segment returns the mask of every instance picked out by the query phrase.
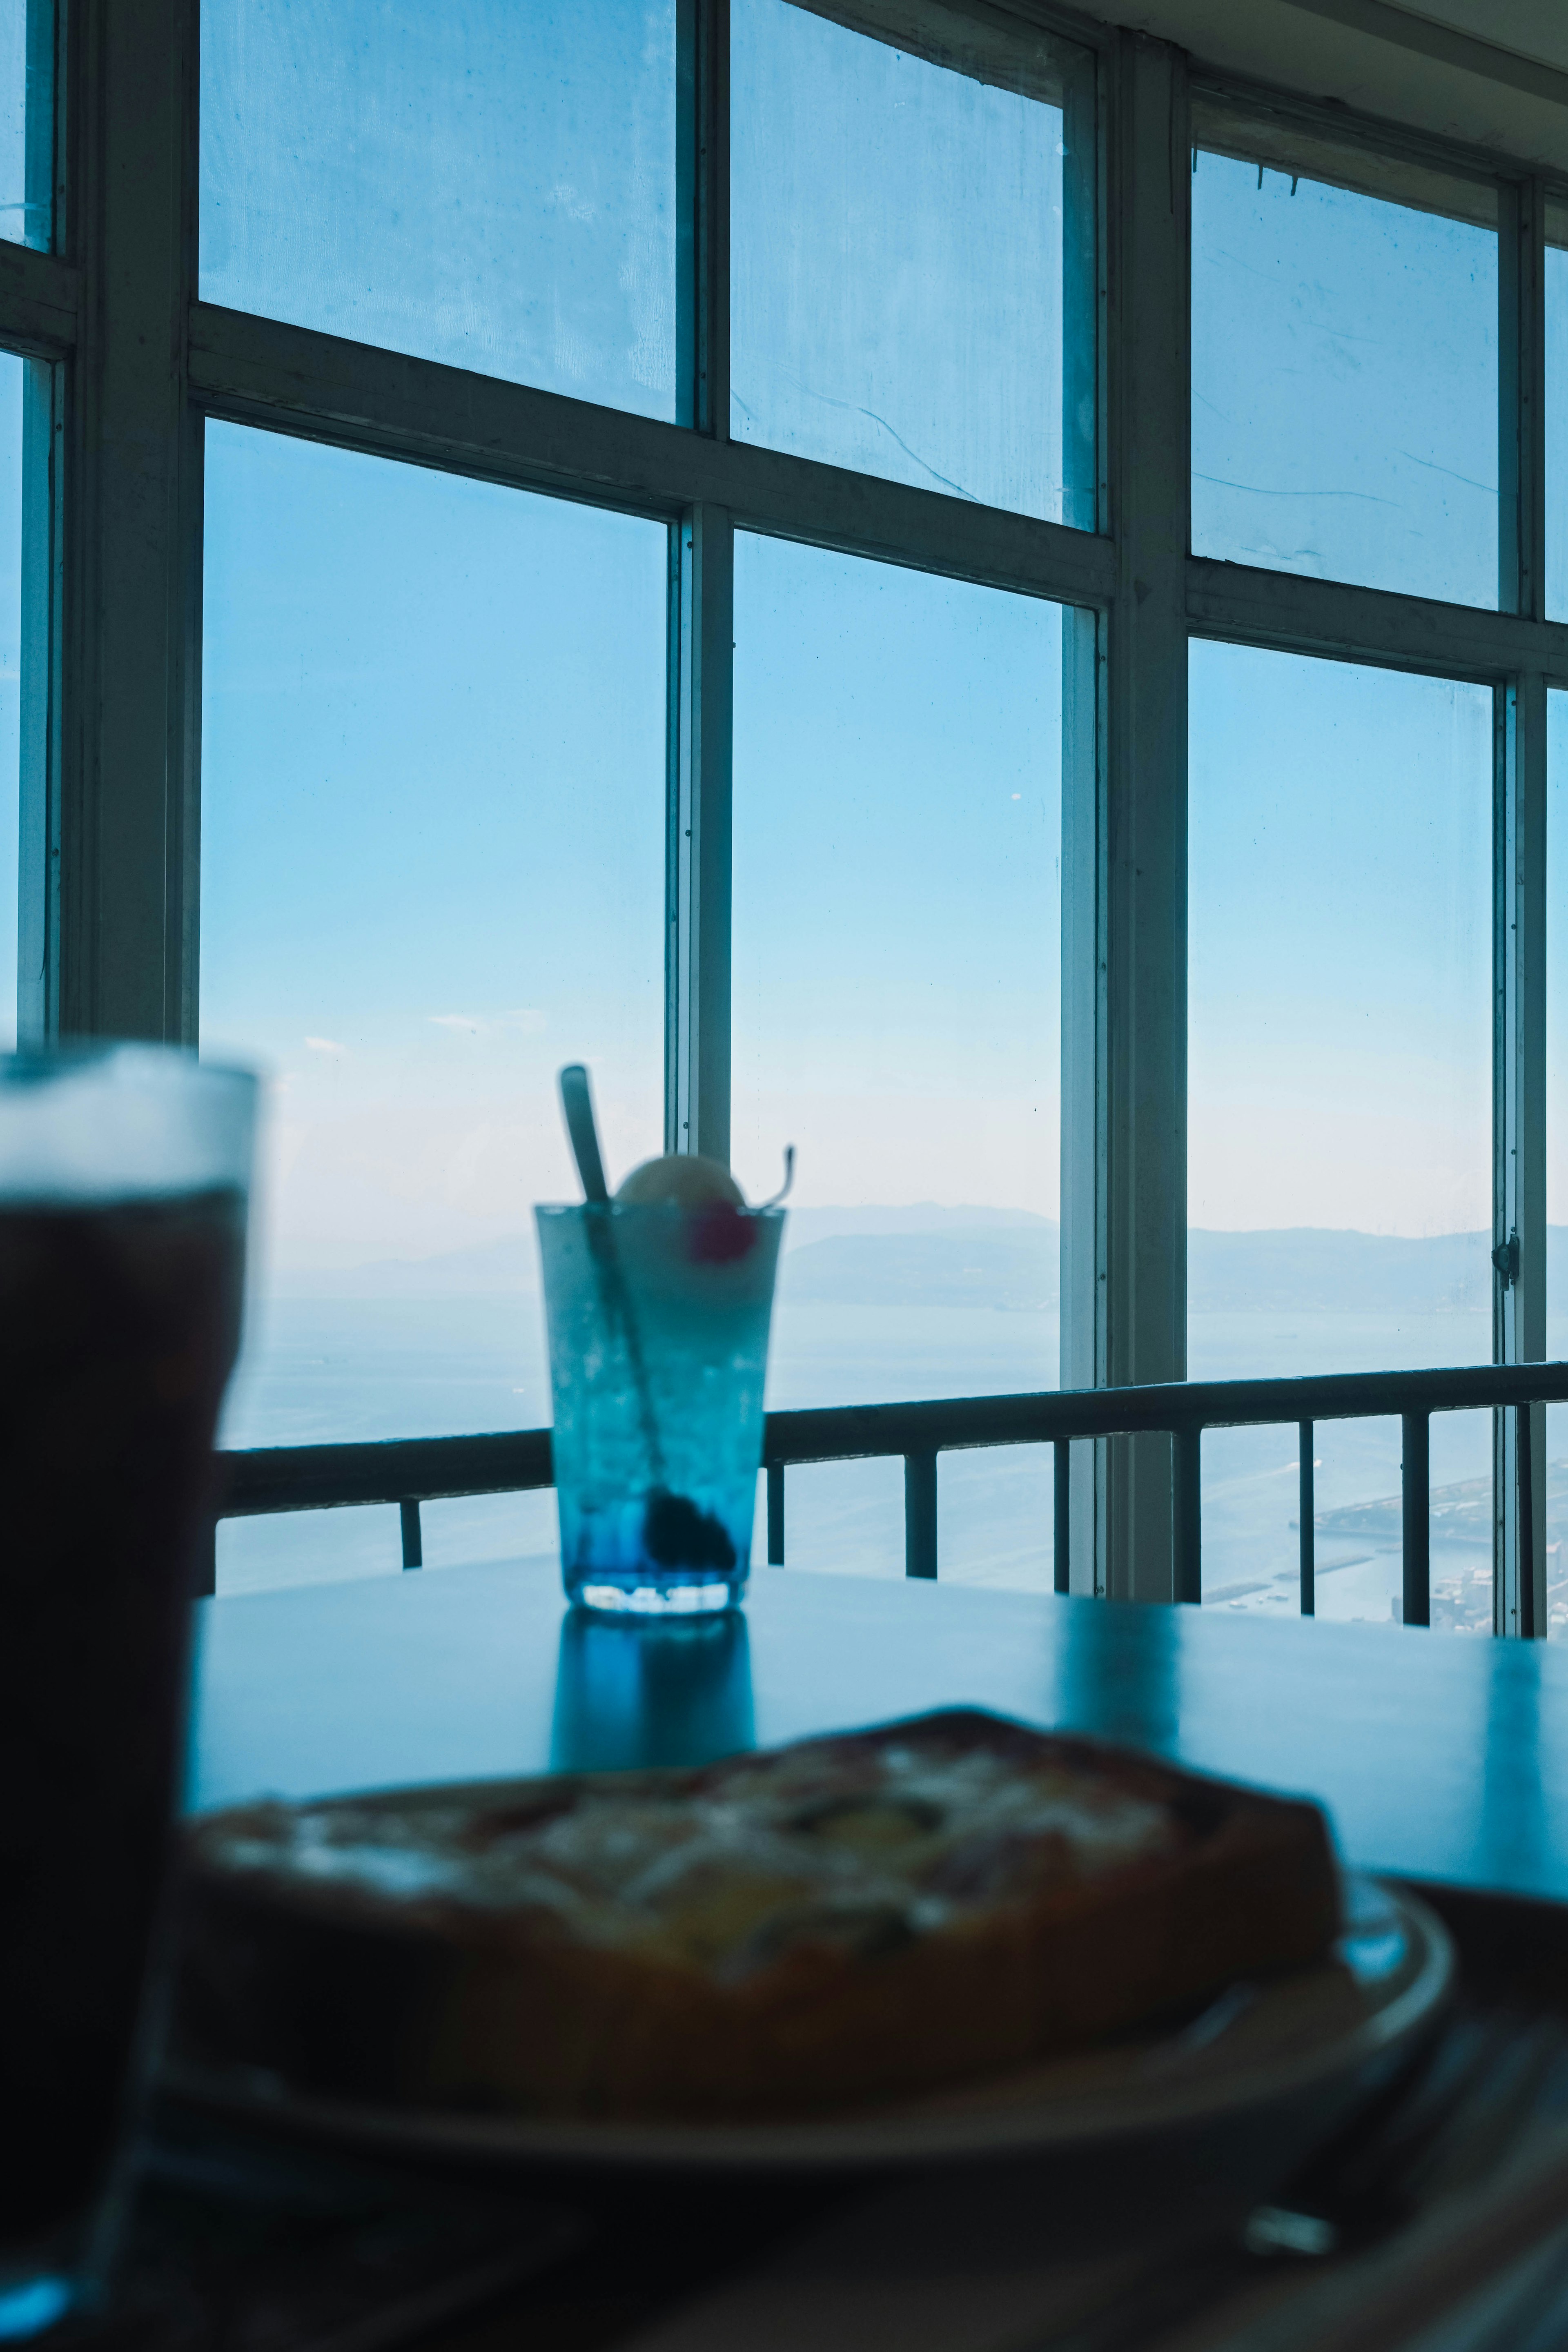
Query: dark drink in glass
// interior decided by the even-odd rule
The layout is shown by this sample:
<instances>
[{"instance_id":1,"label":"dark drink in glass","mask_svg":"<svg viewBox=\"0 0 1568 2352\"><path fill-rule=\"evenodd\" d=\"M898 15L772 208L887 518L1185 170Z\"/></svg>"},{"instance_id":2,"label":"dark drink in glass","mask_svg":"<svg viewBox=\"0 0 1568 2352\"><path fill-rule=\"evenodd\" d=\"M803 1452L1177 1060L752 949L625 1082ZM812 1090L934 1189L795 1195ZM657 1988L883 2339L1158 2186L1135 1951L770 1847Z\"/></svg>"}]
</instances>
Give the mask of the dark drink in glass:
<instances>
[{"instance_id":1,"label":"dark drink in glass","mask_svg":"<svg viewBox=\"0 0 1568 2352\"><path fill-rule=\"evenodd\" d=\"M93 2289L105 2236L104 2211L141 2041L182 1747L191 1592L212 1506L213 1433L239 1333L254 1081L153 1048L0 1059L0 2335L45 2325Z\"/></svg>"}]
</instances>

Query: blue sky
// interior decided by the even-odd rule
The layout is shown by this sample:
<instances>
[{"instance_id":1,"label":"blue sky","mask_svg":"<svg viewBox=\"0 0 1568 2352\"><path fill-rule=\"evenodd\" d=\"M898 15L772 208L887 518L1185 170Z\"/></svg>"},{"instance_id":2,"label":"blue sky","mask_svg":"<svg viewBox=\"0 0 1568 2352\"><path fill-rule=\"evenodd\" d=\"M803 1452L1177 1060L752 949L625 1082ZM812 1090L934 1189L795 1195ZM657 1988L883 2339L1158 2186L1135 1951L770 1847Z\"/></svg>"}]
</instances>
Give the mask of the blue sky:
<instances>
[{"instance_id":1,"label":"blue sky","mask_svg":"<svg viewBox=\"0 0 1568 2352\"><path fill-rule=\"evenodd\" d=\"M801 1202L944 1200L1057 1211L1059 1164L1060 611L1055 605L763 539L741 537L736 569L733 1160L743 1185L771 1191L783 1140L797 1144Z\"/></svg>"},{"instance_id":2,"label":"blue sky","mask_svg":"<svg viewBox=\"0 0 1568 2352\"><path fill-rule=\"evenodd\" d=\"M660 1119L666 546L663 527L222 425L208 429L204 782L203 1040L272 1071L276 1252L300 1265L450 1249L522 1224L530 1201L570 1189L549 1086L562 1059L593 1060L615 1165L658 1148ZM736 1163L748 1184L771 1187L784 1140L800 1145L802 1202L940 1199L1056 1209L1060 616L1053 606L742 536L736 617ZM675 402L674 0L406 11L385 0L205 0L202 273L207 297L664 416ZM1324 1223L1424 1233L1486 1220L1489 775L1484 698L1472 688L1198 646L1193 657L1192 1215L1205 1224ZM1054 108L940 72L773 0L735 0L734 372L737 434L1037 513L1060 511L1060 116ZM1194 177L1194 537L1202 551L1483 603L1495 599L1495 242L1488 232L1205 154ZM17 362L0 370L0 544L16 545ZM0 589L0 754L15 731L15 567ZM1568 368L1568 268L1552 257L1552 351ZM1568 530L1553 562L1568 604Z\"/></svg>"},{"instance_id":3,"label":"blue sky","mask_svg":"<svg viewBox=\"0 0 1568 2352\"><path fill-rule=\"evenodd\" d=\"M1189 897L1189 1222L1205 1227L1326 1225L1406 1234L1475 1230L1490 1223L1490 995L1491 694L1487 688L1202 642L1192 647Z\"/></svg>"},{"instance_id":4,"label":"blue sky","mask_svg":"<svg viewBox=\"0 0 1568 2352\"><path fill-rule=\"evenodd\" d=\"M208 429L204 688L203 1046L258 1059L272 1073L272 1224L279 1255L300 1265L429 1253L520 1229L533 1201L574 1189L551 1091L559 1062L584 1057L595 1068L610 1156L620 1164L658 1148L661 1110L666 534L660 525L217 425Z\"/></svg>"}]
</instances>

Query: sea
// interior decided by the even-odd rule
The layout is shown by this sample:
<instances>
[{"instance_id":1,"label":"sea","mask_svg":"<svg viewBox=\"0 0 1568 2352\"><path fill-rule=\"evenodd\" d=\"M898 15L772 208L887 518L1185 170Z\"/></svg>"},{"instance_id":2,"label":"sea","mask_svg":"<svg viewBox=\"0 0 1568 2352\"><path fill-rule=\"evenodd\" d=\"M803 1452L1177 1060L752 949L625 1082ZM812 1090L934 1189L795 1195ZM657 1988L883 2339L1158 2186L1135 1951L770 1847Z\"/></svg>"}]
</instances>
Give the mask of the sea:
<instances>
[{"instance_id":1,"label":"sea","mask_svg":"<svg viewBox=\"0 0 1568 2352\"><path fill-rule=\"evenodd\" d=\"M252 1307L247 1345L225 1412L223 1444L266 1446L533 1428L550 1422L543 1319L536 1295L491 1296L272 1297ZM768 1391L773 1409L1009 1392L1056 1386L1058 1314L961 1304L850 1304L795 1297L776 1319ZM1203 1554L1205 1602L1242 1613L1292 1614L1299 1608L1298 1433L1294 1427L1207 1433L1204 1441ZM1484 1361L1490 1340L1487 1316L1472 1312L1387 1316L1330 1312L1194 1314L1189 1328L1189 1377L1248 1377ZM1395 1622L1400 1590L1400 1423L1393 1420L1318 1424L1314 1439L1318 1615L1327 1618ZM1053 1586L1051 1449L1027 1446L943 1454L939 1470L939 1575L964 1584L1047 1591ZM898 1577L903 1570L902 1464L896 1460L796 1466L786 1477L786 1572ZM1433 1623L1458 1633L1490 1632L1490 1416L1468 1412L1433 1419ZM218 1593L402 1572L397 1510L379 1507L223 1523L218 1544ZM422 1516L426 1571L497 1559L552 1559L556 1542L553 1495L540 1493L427 1503ZM1548 1413L1549 1630L1568 1634L1568 1408ZM1549 1333L1549 1354L1568 1350L1568 1319ZM760 1499L753 1572L766 1571Z\"/></svg>"}]
</instances>

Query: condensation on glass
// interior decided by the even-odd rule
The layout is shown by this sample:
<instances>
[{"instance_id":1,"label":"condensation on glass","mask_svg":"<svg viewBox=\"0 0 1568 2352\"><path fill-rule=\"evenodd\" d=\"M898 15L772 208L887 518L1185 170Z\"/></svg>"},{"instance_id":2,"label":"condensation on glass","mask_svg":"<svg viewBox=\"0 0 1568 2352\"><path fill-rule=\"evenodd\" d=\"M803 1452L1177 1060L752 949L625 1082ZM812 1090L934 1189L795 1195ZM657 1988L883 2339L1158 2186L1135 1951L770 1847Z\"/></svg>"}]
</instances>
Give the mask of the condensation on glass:
<instances>
[{"instance_id":1,"label":"condensation on glass","mask_svg":"<svg viewBox=\"0 0 1568 2352\"><path fill-rule=\"evenodd\" d=\"M226 1431L229 1444L300 1443L543 1425L551 1417L531 1207L578 1195L553 1092L558 1066L582 1060L593 1069L607 1160L615 1176L662 1148L667 529L659 524L216 423L206 429L201 1008L202 1048L257 1063L270 1077L261 1164L262 1286ZM551 1549L552 1496L454 1505L431 1517L426 1561ZM225 1527L219 1587L308 1572L298 1533L284 1520ZM331 1528L317 1573L398 1567L398 1549L368 1517L363 1531Z\"/></svg>"},{"instance_id":2,"label":"condensation on glass","mask_svg":"<svg viewBox=\"0 0 1568 2352\"><path fill-rule=\"evenodd\" d=\"M1463 178L1317 137L1284 117L1241 114L1200 92L1194 100L1192 201L1192 532L1195 553L1494 609L1499 602L1498 191L1493 181Z\"/></svg>"},{"instance_id":3,"label":"condensation on glass","mask_svg":"<svg viewBox=\"0 0 1568 2352\"><path fill-rule=\"evenodd\" d=\"M592 7L510 6L499 0L456 0L397 10L370 0L202 0L200 287L205 299L649 415L673 419L677 404L676 0L593 0Z\"/></svg>"},{"instance_id":4,"label":"condensation on glass","mask_svg":"<svg viewBox=\"0 0 1568 2352\"><path fill-rule=\"evenodd\" d=\"M897 0L855 0L806 10L785 0L735 0L731 16L731 436L975 501L1092 529L1096 522L1094 68L1090 56L1018 21L978 20L939 4L917 13Z\"/></svg>"},{"instance_id":5,"label":"condensation on glass","mask_svg":"<svg viewBox=\"0 0 1568 2352\"><path fill-rule=\"evenodd\" d=\"M1061 613L1054 604L744 533L736 551L733 937L733 1168L752 1199L775 1189L784 1144L797 1147L796 1176L774 1317L769 1400L776 1407L1036 1390L1057 1385L1059 1127ZM1049 1467L944 1458L939 1469L945 1542L954 1524L949 1503L966 1494L984 1539L942 1552L942 1576L978 1574L1005 1556L1020 1581L1050 1586ZM902 1562L901 1509L885 1521L885 1488L898 1464L788 1477L787 1562L872 1571Z\"/></svg>"},{"instance_id":6,"label":"condensation on glass","mask_svg":"<svg viewBox=\"0 0 1568 2352\"><path fill-rule=\"evenodd\" d=\"M1547 920L1546 931L1547 1360L1568 1360L1568 690L1552 690L1548 695ZM1568 1406L1548 1406L1545 1414L1547 1443L1545 1531L1548 1633L1552 1639L1568 1636Z\"/></svg>"},{"instance_id":7,"label":"condensation on glass","mask_svg":"<svg viewBox=\"0 0 1568 2352\"><path fill-rule=\"evenodd\" d=\"M1546 252L1544 264L1546 505L1545 610L1547 619L1568 619L1568 200L1549 200L1545 209Z\"/></svg>"},{"instance_id":8,"label":"condensation on glass","mask_svg":"<svg viewBox=\"0 0 1568 2352\"><path fill-rule=\"evenodd\" d=\"M1200 642L1192 647L1190 748L1188 1377L1244 1378L1483 1362L1491 1359L1491 977L1492 699L1489 688ZM1298 1432L1294 1427L1205 1434L1203 1496L1205 1604L1292 1614L1299 1604ZM1402 1590L1399 1423L1319 1423L1314 1445L1318 1615L1390 1620ZM1432 1623L1490 1633L1492 1506L1490 1415L1432 1418Z\"/></svg>"}]
</instances>

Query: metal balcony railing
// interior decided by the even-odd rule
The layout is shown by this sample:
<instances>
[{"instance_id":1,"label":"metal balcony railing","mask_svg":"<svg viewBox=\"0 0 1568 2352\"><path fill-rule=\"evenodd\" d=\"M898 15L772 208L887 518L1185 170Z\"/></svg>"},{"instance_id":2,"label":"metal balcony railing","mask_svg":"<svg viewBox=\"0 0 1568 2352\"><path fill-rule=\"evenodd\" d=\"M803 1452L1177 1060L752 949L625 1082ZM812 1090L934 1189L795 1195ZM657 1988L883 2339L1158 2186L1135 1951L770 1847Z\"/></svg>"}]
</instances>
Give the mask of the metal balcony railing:
<instances>
[{"instance_id":1,"label":"metal balcony railing","mask_svg":"<svg viewBox=\"0 0 1568 2352\"><path fill-rule=\"evenodd\" d=\"M1429 1425L1432 1413L1482 1409L1515 1412L1519 1558L1533 1558L1531 1404L1568 1402L1568 1362L1109 1388L770 1412L764 1434L768 1562L784 1564L785 1471L791 1465L857 1458L903 1457L906 1574L929 1580L938 1575L937 1461L942 1452L1043 1443L1054 1444L1055 1590L1069 1590L1068 1465L1073 1443L1119 1434L1168 1433L1173 1449L1173 1540L1176 1600L1201 1601L1201 1441L1205 1429L1297 1423L1300 1440L1300 1564L1301 1612L1315 1611L1313 1435L1316 1422L1398 1415L1402 1422L1403 1619L1407 1625L1430 1623ZM223 1455L219 1518L329 1507L395 1504L400 1508L404 1568L422 1566L421 1503L431 1500L546 1488L552 1484L550 1431L236 1451ZM1532 1577L1521 1584L1521 1633L1535 1634ZM205 1590L216 1587L210 1557Z\"/></svg>"}]
</instances>

